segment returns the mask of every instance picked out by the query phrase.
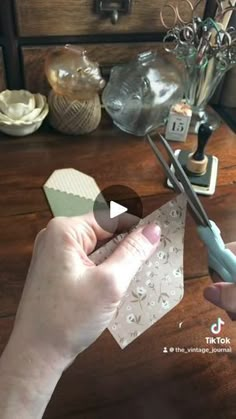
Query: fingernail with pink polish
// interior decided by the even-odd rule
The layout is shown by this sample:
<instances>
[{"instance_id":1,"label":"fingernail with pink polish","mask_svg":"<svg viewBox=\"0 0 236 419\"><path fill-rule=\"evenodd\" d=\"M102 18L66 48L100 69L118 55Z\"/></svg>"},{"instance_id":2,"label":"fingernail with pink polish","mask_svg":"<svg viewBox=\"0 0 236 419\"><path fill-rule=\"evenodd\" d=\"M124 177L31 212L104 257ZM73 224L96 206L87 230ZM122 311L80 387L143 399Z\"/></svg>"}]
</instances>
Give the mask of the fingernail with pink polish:
<instances>
[{"instance_id":1,"label":"fingernail with pink polish","mask_svg":"<svg viewBox=\"0 0 236 419\"><path fill-rule=\"evenodd\" d=\"M149 224L151 225L147 225L143 230L142 233L148 240L152 245L157 244L160 240L161 231L160 227L155 224Z\"/></svg>"}]
</instances>

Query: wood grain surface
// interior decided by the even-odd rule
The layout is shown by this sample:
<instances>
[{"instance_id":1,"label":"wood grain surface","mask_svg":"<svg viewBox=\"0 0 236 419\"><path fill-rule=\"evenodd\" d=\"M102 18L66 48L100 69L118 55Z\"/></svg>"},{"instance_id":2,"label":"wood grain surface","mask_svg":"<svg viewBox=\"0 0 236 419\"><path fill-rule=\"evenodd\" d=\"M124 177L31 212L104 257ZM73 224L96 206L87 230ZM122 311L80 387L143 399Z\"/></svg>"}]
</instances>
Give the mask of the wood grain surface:
<instances>
[{"instance_id":1,"label":"wood grain surface","mask_svg":"<svg viewBox=\"0 0 236 419\"><path fill-rule=\"evenodd\" d=\"M94 13L94 1L80 0L81 1L73 0L54 0L53 4L45 0L15 0L19 33L20 36L40 36L63 35L100 34L120 33L151 32L163 32L163 27L160 21L160 9L165 4L165 0L160 0L156 2L137 0L133 1L133 6L131 14L122 16L116 25L112 24L110 18L104 18ZM186 2L180 2L180 11L181 15L184 20L191 20L191 16L190 9ZM171 24L173 17L172 9L166 8L167 18L167 25ZM206 2L202 1L197 9L200 16L203 14Z\"/></svg>"},{"instance_id":2,"label":"wood grain surface","mask_svg":"<svg viewBox=\"0 0 236 419\"><path fill-rule=\"evenodd\" d=\"M80 355L74 364L64 373L45 414L46 419L121 419L154 419L158 418L175 419L201 418L206 419L234 419L236 415L236 331L235 326L225 313L203 299L203 288L211 282L208 273L206 251L197 236L195 224L188 213L186 225L184 263L185 277L185 296L180 304L123 351L118 346L110 334L106 331L90 348ZM43 184L55 169L70 167L83 171L95 178L101 189L111 184L124 184L133 188L143 198L144 216L174 197L173 191L166 188L164 175L144 139L131 136L119 131L106 116L96 131L88 136L70 137L55 132L46 125L33 135L23 138L12 138L0 135L0 352L4 348L11 331L17 306L22 292L36 234L45 227L51 216L42 188ZM236 240L236 136L223 124L213 135L208 147L208 153L218 156L220 165L216 192L214 196L201 198L210 217L220 226L225 242ZM225 322L221 337L230 337L232 353L188 353L190 347L208 348L214 347L206 344L205 337L211 335L210 326L220 316ZM186 143L172 143L173 147L192 150L196 143L196 137L190 135ZM163 353L163 347L186 348L186 353ZM181 329L178 322L183 322Z\"/></svg>"}]
</instances>

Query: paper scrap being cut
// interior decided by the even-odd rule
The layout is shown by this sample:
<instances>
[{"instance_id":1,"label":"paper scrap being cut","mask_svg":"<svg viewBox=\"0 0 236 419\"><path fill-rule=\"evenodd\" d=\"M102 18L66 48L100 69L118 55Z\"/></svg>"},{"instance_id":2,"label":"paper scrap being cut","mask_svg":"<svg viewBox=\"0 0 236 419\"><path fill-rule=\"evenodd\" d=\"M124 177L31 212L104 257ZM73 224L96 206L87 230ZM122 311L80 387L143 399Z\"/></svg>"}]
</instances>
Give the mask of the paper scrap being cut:
<instances>
[{"instance_id":1,"label":"paper scrap being cut","mask_svg":"<svg viewBox=\"0 0 236 419\"><path fill-rule=\"evenodd\" d=\"M130 285L125 296L122 300L112 321L109 326L109 330L122 349L124 348L172 309L180 302L184 294L183 255L183 246L185 225L186 205L186 197L182 194L170 201L157 210L140 221L139 225L143 225L154 222L160 226L162 230L161 241L157 251L140 269ZM114 250L126 234L121 234L93 253L90 257L97 264L103 262Z\"/></svg>"}]
</instances>

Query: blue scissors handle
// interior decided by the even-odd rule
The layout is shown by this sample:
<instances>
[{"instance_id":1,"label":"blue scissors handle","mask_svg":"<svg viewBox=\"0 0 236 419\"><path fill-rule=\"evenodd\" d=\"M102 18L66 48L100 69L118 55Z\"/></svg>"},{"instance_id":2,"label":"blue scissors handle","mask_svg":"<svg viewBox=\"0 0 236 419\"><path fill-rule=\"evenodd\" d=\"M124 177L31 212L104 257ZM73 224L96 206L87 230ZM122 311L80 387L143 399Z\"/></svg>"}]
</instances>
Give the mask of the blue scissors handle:
<instances>
[{"instance_id":1,"label":"blue scissors handle","mask_svg":"<svg viewBox=\"0 0 236 419\"><path fill-rule=\"evenodd\" d=\"M222 239L220 230L214 222L210 220L211 228L207 226L199 225L197 226L198 233L202 241L204 242L208 249L208 259L209 267L213 269L223 280L227 282L236 283L236 256L230 250L225 247L225 243Z\"/></svg>"},{"instance_id":2,"label":"blue scissors handle","mask_svg":"<svg viewBox=\"0 0 236 419\"><path fill-rule=\"evenodd\" d=\"M147 134L147 138L154 153L161 164L168 177L171 181L175 190L178 192L184 192L190 206L191 211L197 224L197 229L200 237L207 247L208 251L209 267L216 271L224 281L236 283L236 256L230 250L226 248L225 244L222 239L220 230L213 221L209 220L204 208L201 203L183 169L165 138L160 133L159 135L161 142L167 152L174 167L175 173L172 172L159 149L153 142L150 136Z\"/></svg>"}]
</instances>

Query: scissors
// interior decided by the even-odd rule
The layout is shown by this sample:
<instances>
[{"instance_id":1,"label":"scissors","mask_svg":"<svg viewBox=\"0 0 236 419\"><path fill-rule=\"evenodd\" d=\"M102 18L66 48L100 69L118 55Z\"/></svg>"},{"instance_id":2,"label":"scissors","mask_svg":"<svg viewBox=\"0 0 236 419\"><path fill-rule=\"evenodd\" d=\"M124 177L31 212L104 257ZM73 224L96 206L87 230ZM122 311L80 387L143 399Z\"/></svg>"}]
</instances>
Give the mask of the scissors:
<instances>
[{"instance_id":1,"label":"scissors","mask_svg":"<svg viewBox=\"0 0 236 419\"><path fill-rule=\"evenodd\" d=\"M171 52L175 51L178 52L181 50L186 50L186 51L189 55L192 47L194 47L196 35L194 29L194 28L189 25L188 26L178 27L173 28L167 32L163 39L163 41L166 45L171 44L172 47L166 46L165 49L167 52Z\"/></svg>"},{"instance_id":2,"label":"scissors","mask_svg":"<svg viewBox=\"0 0 236 419\"><path fill-rule=\"evenodd\" d=\"M195 10L202 1L203 0L198 0L196 4L193 6L192 2L189 0L179 0L175 6L173 3L167 3L161 8L160 13L160 19L162 24L166 29L170 29L176 26L177 22L183 25L187 24L192 21L194 14ZM181 12L180 8L180 4L184 4L183 3L187 6L182 9L186 10L186 7L190 10L190 19L186 20L184 20L182 16L183 12ZM164 16L167 11L171 11L173 15L172 20L172 24L168 25L167 20L167 17ZM168 20L171 19L168 15Z\"/></svg>"},{"instance_id":3,"label":"scissors","mask_svg":"<svg viewBox=\"0 0 236 419\"><path fill-rule=\"evenodd\" d=\"M213 55L217 57L223 69L226 68L231 65L233 66L235 64L236 58L236 32L235 28L231 27L226 31L220 28L218 31L215 38L215 44L212 49Z\"/></svg>"},{"instance_id":4,"label":"scissors","mask_svg":"<svg viewBox=\"0 0 236 419\"><path fill-rule=\"evenodd\" d=\"M217 49L221 51L222 52L226 50L228 50L232 47L235 47L236 41L236 30L233 28L231 27L226 31L222 29L219 30L216 36L216 43Z\"/></svg>"},{"instance_id":5,"label":"scissors","mask_svg":"<svg viewBox=\"0 0 236 419\"><path fill-rule=\"evenodd\" d=\"M181 165L175 156L170 146L164 137L159 133L160 141L164 147L171 161L175 170L175 174L170 168L162 154L149 135L147 137L149 143L156 157L162 166L167 176L172 183L176 192L185 194L187 200L193 217L197 224L198 234L207 247L208 251L208 257L209 267L219 274L222 279L227 282L236 282L236 257L230 250L226 248L221 236L221 232L215 223L209 219L203 206L197 195L193 189L191 184Z\"/></svg>"}]
</instances>

